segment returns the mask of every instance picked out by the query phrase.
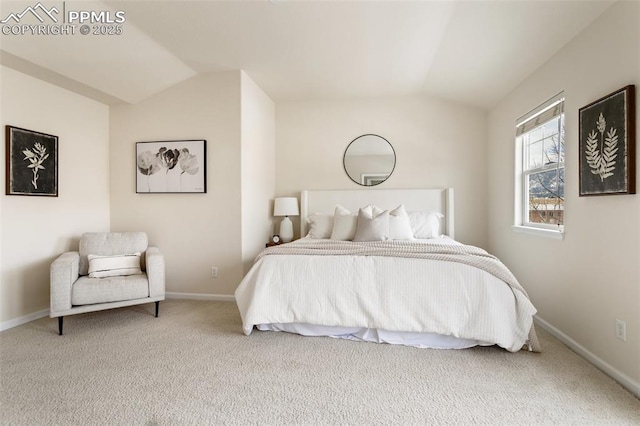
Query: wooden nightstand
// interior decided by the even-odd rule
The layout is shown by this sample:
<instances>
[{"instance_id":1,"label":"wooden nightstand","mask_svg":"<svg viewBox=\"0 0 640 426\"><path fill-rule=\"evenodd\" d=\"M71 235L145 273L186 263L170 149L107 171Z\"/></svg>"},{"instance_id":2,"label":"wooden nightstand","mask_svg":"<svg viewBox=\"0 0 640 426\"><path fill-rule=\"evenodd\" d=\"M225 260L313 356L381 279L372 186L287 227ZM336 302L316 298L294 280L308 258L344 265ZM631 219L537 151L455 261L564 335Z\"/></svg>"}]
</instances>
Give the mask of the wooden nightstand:
<instances>
[{"instance_id":1,"label":"wooden nightstand","mask_svg":"<svg viewBox=\"0 0 640 426\"><path fill-rule=\"evenodd\" d=\"M277 243L271 242L266 243L265 248L266 246L266 248L280 245L284 244L288 244L282 241ZM297 241L296 240L296 239L293 240L289 242Z\"/></svg>"}]
</instances>

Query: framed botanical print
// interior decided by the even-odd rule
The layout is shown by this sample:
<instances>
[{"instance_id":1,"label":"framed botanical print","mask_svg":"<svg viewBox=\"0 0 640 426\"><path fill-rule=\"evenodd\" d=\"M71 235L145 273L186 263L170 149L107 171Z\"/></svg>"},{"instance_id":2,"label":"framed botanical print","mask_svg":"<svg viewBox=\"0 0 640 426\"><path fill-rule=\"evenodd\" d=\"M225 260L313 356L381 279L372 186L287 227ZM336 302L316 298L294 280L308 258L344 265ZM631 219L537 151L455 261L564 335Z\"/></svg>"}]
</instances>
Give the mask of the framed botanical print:
<instances>
[{"instance_id":1,"label":"framed botanical print","mask_svg":"<svg viewBox=\"0 0 640 426\"><path fill-rule=\"evenodd\" d=\"M58 197L58 137L48 134L7 125L6 130L6 195L47 196Z\"/></svg>"},{"instance_id":2,"label":"framed botanical print","mask_svg":"<svg viewBox=\"0 0 640 426\"><path fill-rule=\"evenodd\" d=\"M206 140L177 140L173 141L141 142L136 143L136 193L206 193Z\"/></svg>"},{"instance_id":3,"label":"framed botanical print","mask_svg":"<svg viewBox=\"0 0 640 426\"><path fill-rule=\"evenodd\" d=\"M595 101L579 110L579 196L623 194L635 194L635 86L630 85L616 91L602 98Z\"/></svg>"}]
</instances>

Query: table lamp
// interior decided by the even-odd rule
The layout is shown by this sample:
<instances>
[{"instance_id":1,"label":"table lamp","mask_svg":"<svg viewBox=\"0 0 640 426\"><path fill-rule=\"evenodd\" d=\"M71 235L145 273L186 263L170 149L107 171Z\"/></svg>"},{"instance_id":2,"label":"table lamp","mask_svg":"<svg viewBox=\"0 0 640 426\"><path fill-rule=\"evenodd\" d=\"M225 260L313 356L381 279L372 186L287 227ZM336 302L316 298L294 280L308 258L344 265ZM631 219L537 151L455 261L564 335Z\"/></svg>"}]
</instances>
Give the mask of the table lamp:
<instances>
[{"instance_id":1,"label":"table lamp","mask_svg":"<svg viewBox=\"0 0 640 426\"><path fill-rule=\"evenodd\" d=\"M285 216L280 225L279 235L282 242L290 242L293 238L293 226L292 222L289 218L289 216L299 216L298 201L296 197L281 197L275 199L274 208L274 216Z\"/></svg>"}]
</instances>

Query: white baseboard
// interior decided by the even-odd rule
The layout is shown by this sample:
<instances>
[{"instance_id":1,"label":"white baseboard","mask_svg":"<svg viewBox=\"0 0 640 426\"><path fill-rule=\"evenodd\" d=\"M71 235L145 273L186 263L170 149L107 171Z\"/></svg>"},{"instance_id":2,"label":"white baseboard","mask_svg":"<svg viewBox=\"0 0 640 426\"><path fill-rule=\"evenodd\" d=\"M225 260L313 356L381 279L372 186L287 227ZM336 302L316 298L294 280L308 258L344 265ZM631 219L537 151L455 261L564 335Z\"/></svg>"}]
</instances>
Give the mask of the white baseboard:
<instances>
[{"instance_id":1,"label":"white baseboard","mask_svg":"<svg viewBox=\"0 0 640 426\"><path fill-rule=\"evenodd\" d=\"M579 355L609 376L636 396L640 398L640 384L625 374L621 372L603 360L592 353L560 330L537 315L534 318L535 323L544 329L555 337Z\"/></svg>"},{"instance_id":2,"label":"white baseboard","mask_svg":"<svg viewBox=\"0 0 640 426\"><path fill-rule=\"evenodd\" d=\"M2 331L16 327L38 319L45 317L49 315L49 308L44 310L40 311L24 316L10 320L0 323L0 331Z\"/></svg>"},{"instance_id":3,"label":"white baseboard","mask_svg":"<svg viewBox=\"0 0 640 426\"><path fill-rule=\"evenodd\" d=\"M188 293L168 292L164 295L168 299L178 299L195 300L218 301L226 301L235 302L235 296L231 295L211 294Z\"/></svg>"}]
</instances>

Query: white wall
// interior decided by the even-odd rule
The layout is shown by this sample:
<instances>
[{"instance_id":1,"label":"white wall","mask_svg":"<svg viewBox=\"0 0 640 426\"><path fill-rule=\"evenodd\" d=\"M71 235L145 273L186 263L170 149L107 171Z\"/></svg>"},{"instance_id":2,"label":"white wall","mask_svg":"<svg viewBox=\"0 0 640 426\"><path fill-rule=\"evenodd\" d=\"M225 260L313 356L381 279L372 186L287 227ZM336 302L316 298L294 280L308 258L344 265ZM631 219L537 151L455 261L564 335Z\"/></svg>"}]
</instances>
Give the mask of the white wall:
<instances>
[{"instance_id":1,"label":"white wall","mask_svg":"<svg viewBox=\"0 0 640 426\"><path fill-rule=\"evenodd\" d=\"M67 250L76 250L80 235L88 231L107 231L109 226L109 111L107 106L5 67L0 67L1 113L0 122L2 126L11 125L58 136L59 197L15 196L0 195L1 214L0 223L0 321L5 323L49 308L49 266L56 256ZM0 152L0 175L5 176L5 149Z\"/></svg>"},{"instance_id":2,"label":"white wall","mask_svg":"<svg viewBox=\"0 0 640 426\"><path fill-rule=\"evenodd\" d=\"M271 219L273 199L275 191L275 106L273 102L255 83L246 73L241 72L241 180L242 202L242 257L245 274L251 266L257 254L263 249L273 231Z\"/></svg>"},{"instance_id":3,"label":"white wall","mask_svg":"<svg viewBox=\"0 0 640 426\"><path fill-rule=\"evenodd\" d=\"M485 246L487 241L485 228L486 214L486 116L483 111L425 97L396 97L394 98L279 102L276 106L276 191L278 195L298 196L302 189L349 189L362 188L350 180L343 168L343 154L349 143L358 136L369 133L377 134L387 139L393 147L397 157L395 170L388 180L375 188L418 188L455 187L456 215L456 239L470 244ZM299 217L293 225L297 235L299 228Z\"/></svg>"},{"instance_id":4,"label":"white wall","mask_svg":"<svg viewBox=\"0 0 640 426\"><path fill-rule=\"evenodd\" d=\"M147 232L151 244L158 246L166 257L166 292L231 295L242 278L241 231L241 119L241 71L210 74L187 80L135 105L111 107L111 229L115 231L138 230ZM141 141L181 140L179 139L207 139L207 194L136 194L135 178L136 174L135 143ZM219 267L219 277L215 280L211 275L211 266Z\"/></svg>"},{"instance_id":5,"label":"white wall","mask_svg":"<svg viewBox=\"0 0 640 426\"><path fill-rule=\"evenodd\" d=\"M622 195L598 197L578 197L578 108L629 84L635 84L640 90L640 2L619 2L606 11L603 16L567 45L508 96L491 112L489 122L489 189L489 248L509 266L528 291L542 318L640 386L640 207L640 195ZM561 90L565 91L566 137L566 184L565 237L562 241L514 233L512 229L514 202L514 136L516 119ZM627 322L627 341L623 342L615 337L615 318ZM640 108L637 108L636 122L640 123Z\"/></svg>"}]
</instances>

